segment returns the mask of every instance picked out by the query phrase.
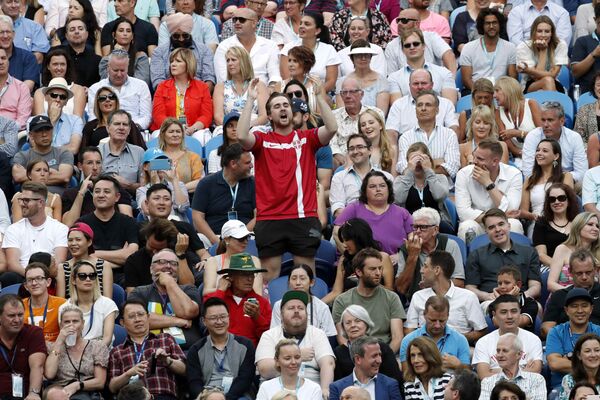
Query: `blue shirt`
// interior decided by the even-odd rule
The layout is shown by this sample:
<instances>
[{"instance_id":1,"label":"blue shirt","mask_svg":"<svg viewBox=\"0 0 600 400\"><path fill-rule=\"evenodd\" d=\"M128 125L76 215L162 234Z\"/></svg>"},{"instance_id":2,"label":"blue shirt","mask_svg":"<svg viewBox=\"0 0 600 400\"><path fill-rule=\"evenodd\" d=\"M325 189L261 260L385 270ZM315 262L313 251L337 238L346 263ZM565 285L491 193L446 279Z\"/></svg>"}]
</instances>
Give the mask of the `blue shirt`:
<instances>
[{"instance_id":1,"label":"blue shirt","mask_svg":"<svg viewBox=\"0 0 600 400\"><path fill-rule=\"evenodd\" d=\"M470 365L470 351L468 342L464 335L453 329L447 326L445 327L445 335L436 342L437 346L441 354L449 354L458 358L463 365ZM417 337L424 336L431 337L426 330L426 326L424 325L410 333L403 338L400 349L400 361L405 362L407 358L407 349L412 340Z\"/></svg>"},{"instance_id":2,"label":"blue shirt","mask_svg":"<svg viewBox=\"0 0 600 400\"><path fill-rule=\"evenodd\" d=\"M552 328L548 334L546 342L546 358L549 354L553 354L555 353L563 356L573 352L573 349L577 341L582 334L571 333L570 328L570 322L567 321ZM552 371L551 376L551 384L553 388L560 385L563 377L565 374L558 372ZM586 333L594 333L600 336L600 326L590 322L586 330Z\"/></svg>"},{"instance_id":3,"label":"blue shirt","mask_svg":"<svg viewBox=\"0 0 600 400\"><path fill-rule=\"evenodd\" d=\"M30 80L39 85L40 67L34 55L30 52L14 45L13 48L12 53L9 59L9 75L23 82L26 80Z\"/></svg>"},{"instance_id":4,"label":"blue shirt","mask_svg":"<svg viewBox=\"0 0 600 400\"><path fill-rule=\"evenodd\" d=\"M169 70L170 66L169 59L170 54L173 49L169 41L156 47L152 53L150 71L152 84L154 89L163 81L171 78ZM216 82L216 77L214 69L214 61L212 52L205 44L194 42L191 48L196 59L198 68L196 70L196 78L205 82Z\"/></svg>"},{"instance_id":5,"label":"blue shirt","mask_svg":"<svg viewBox=\"0 0 600 400\"><path fill-rule=\"evenodd\" d=\"M59 147L69 144L72 135L77 135L81 137L84 125L82 119L78 116L70 114L67 114L63 112L54 126L53 135L52 146Z\"/></svg>"},{"instance_id":6,"label":"blue shirt","mask_svg":"<svg viewBox=\"0 0 600 400\"><path fill-rule=\"evenodd\" d=\"M333 169L333 156L331 148L329 145L321 147L315 154L317 169Z\"/></svg>"},{"instance_id":7,"label":"blue shirt","mask_svg":"<svg viewBox=\"0 0 600 400\"><path fill-rule=\"evenodd\" d=\"M20 47L23 49L33 52L38 52L45 53L51 48L46 33L41 25L33 21L20 16L14 23L14 28L15 34L13 42L15 46Z\"/></svg>"}]
</instances>

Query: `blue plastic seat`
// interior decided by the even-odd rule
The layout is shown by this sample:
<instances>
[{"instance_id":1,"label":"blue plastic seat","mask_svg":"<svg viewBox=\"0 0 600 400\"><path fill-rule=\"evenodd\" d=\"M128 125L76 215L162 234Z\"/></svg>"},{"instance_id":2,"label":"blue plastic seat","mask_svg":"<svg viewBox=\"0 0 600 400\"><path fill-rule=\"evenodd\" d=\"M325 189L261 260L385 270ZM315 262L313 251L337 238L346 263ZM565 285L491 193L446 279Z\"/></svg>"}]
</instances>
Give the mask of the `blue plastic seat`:
<instances>
[{"instance_id":1,"label":"blue plastic seat","mask_svg":"<svg viewBox=\"0 0 600 400\"><path fill-rule=\"evenodd\" d=\"M197 154L202 158L204 153L203 147L200 142L196 139L192 137L185 135L184 139L185 141L185 147L189 150ZM153 148L158 146L158 138L154 138L147 142L147 149Z\"/></svg>"},{"instance_id":2,"label":"blue plastic seat","mask_svg":"<svg viewBox=\"0 0 600 400\"><path fill-rule=\"evenodd\" d=\"M270 281L268 286L269 294L269 298L272 305L281 299L285 293L289 290L288 285L288 276L282 276ZM318 298L323 298L328 292L328 288L326 283L320 278L316 278L315 284L311 289L312 294Z\"/></svg>"},{"instance_id":3,"label":"blue plastic seat","mask_svg":"<svg viewBox=\"0 0 600 400\"><path fill-rule=\"evenodd\" d=\"M124 343L127 338L127 332L125 328L118 324L115 324L113 334L114 338L113 343L113 347L115 347L123 343Z\"/></svg>"},{"instance_id":4,"label":"blue plastic seat","mask_svg":"<svg viewBox=\"0 0 600 400\"><path fill-rule=\"evenodd\" d=\"M1 289L0 294L1 295L7 294L11 294L18 295L21 284L14 284L9 286L8 286Z\"/></svg>"},{"instance_id":5,"label":"blue plastic seat","mask_svg":"<svg viewBox=\"0 0 600 400\"><path fill-rule=\"evenodd\" d=\"M461 256L463 260L463 263L466 267L467 257L467 247L465 242L459 237L454 235L446 234L445 235L447 236L458 244L461 254Z\"/></svg>"},{"instance_id":6,"label":"blue plastic seat","mask_svg":"<svg viewBox=\"0 0 600 400\"><path fill-rule=\"evenodd\" d=\"M205 144L204 149L204 159L208 159L209 156L212 151L216 149L223 144L223 135L219 135L212 138Z\"/></svg>"},{"instance_id":7,"label":"blue plastic seat","mask_svg":"<svg viewBox=\"0 0 600 400\"><path fill-rule=\"evenodd\" d=\"M569 93L571 85L572 80L571 77L571 73L569 69L566 65L562 65L559 74L556 79L562 84L567 93Z\"/></svg>"},{"instance_id":8,"label":"blue plastic seat","mask_svg":"<svg viewBox=\"0 0 600 400\"><path fill-rule=\"evenodd\" d=\"M576 107L577 111L582 107L587 104L590 104L596 102L597 100L591 92L587 92L582 94L581 94L577 102Z\"/></svg>"},{"instance_id":9,"label":"blue plastic seat","mask_svg":"<svg viewBox=\"0 0 600 400\"><path fill-rule=\"evenodd\" d=\"M485 234L476 237L472 240L468 247L469 253L475 250L480 247L481 247L490 243L489 237ZM513 242L525 245L532 246L531 240L525 235L514 232L510 232L510 237Z\"/></svg>"},{"instance_id":10,"label":"blue plastic seat","mask_svg":"<svg viewBox=\"0 0 600 400\"><path fill-rule=\"evenodd\" d=\"M115 283L113 283L113 290L112 299L120 310L124 304L126 300L126 293L124 289L119 285Z\"/></svg>"},{"instance_id":11,"label":"blue plastic seat","mask_svg":"<svg viewBox=\"0 0 600 400\"><path fill-rule=\"evenodd\" d=\"M525 97L536 100L540 105L544 102L549 101L557 101L563 106L565 114L565 126L570 129L574 127L573 126L575 114L573 102L570 97L565 94L557 92L551 91L538 91L534 92L525 94Z\"/></svg>"},{"instance_id":12,"label":"blue plastic seat","mask_svg":"<svg viewBox=\"0 0 600 400\"><path fill-rule=\"evenodd\" d=\"M460 68L458 68L456 72L455 81L456 88L457 88L460 93L464 88L464 86L462 78L462 73Z\"/></svg>"},{"instance_id":13,"label":"blue plastic seat","mask_svg":"<svg viewBox=\"0 0 600 400\"><path fill-rule=\"evenodd\" d=\"M471 95L467 95L460 98L456 106L456 111L457 113L461 113L462 111L469 110L472 108L472 97Z\"/></svg>"},{"instance_id":14,"label":"blue plastic seat","mask_svg":"<svg viewBox=\"0 0 600 400\"><path fill-rule=\"evenodd\" d=\"M466 11L466 6L461 6L455 9L451 12L449 22L450 28L452 31L453 26L458 15L459 14L462 12Z\"/></svg>"},{"instance_id":15,"label":"blue plastic seat","mask_svg":"<svg viewBox=\"0 0 600 400\"><path fill-rule=\"evenodd\" d=\"M447 197L444 201L444 205L445 205L451 219L452 224L454 229L456 230L458 226L458 216L456 208L456 206L452 200Z\"/></svg>"}]
</instances>

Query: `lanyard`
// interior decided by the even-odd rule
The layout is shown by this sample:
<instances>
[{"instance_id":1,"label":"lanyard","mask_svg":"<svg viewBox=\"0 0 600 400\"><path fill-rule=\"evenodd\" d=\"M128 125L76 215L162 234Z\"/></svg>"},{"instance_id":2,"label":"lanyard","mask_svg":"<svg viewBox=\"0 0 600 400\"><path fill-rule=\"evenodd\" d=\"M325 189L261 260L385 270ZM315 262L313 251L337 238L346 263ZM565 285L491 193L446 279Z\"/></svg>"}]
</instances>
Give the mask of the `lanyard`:
<instances>
[{"instance_id":1,"label":"lanyard","mask_svg":"<svg viewBox=\"0 0 600 400\"><path fill-rule=\"evenodd\" d=\"M225 347L223 354L223 356L218 365L217 371L223 373L221 372L225 372L224 368L224 364L227 354L227 347Z\"/></svg>"},{"instance_id":2,"label":"lanyard","mask_svg":"<svg viewBox=\"0 0 600 400\"><path fill-rule=\"evenodd\" d=\"M161 299L161 303L162 311L163 315L168 315L167 313L167 309L169 301L168 293L167 295L163 295L159 293L159 295Z\"/></svg>"},{"instance_id":3,"label":"lanyard","mask_svg":"<svg viewBox=\"0 0 600 400\"><path fill-rule=\"evenodd\" d=\"M487 50L483 38L484 37L480 38L480 42L489 64L491 72L493 72L494 68L495 58L497 53L498 47L500 46L500 42L499 40L496 46L496 50L490 54Z\"/></svg>"},{"instance_id":4,"label":"lanyard","mask_svg":"<svg viewBox=\"0 0 600 400\"><path fill-rule=\"evenodd\" d=\"M12 350L13 354L10 363L8 360L8 354L7 354L5 346L2 344L0 344L0 352L7 365L8 365L12 373L14 371L13 366L16 354L17 353L16 348L16 342Z\"/></svg>"},{"instance_id":5,"label":"lanyard","mask_svg":"<svg viewBox=\"0 0 600 400\"><path fill-rule=\"evenodd\" d=\"M446 338L445 336L440 339L441 343L441 348L439 345L438 348L440 353L443 357L443 350L445 346L446 342Z\"/></svg>"},{"instance_id":6,"label":"lanyard","mask_svg":"<svg viewBox=\"0 0 600 400\"><path fill-rule=\"evenodd\" d=\"M232 204L231 209L232 211L235 210L235 204L238 192L239 186L239 182L237 182L234 188L234 189L228 184L232 198ZM224 174L223 172L223 179L227 182L225 179Z\"/></svg>"},{"instance_id":7,"label":"lanyard","mask_svg":"<svg viewBox=\"0 0 600 400\"><path fill-rule=\"evenodd\" d=\"M573 340L573 335L571 331L570 324L569 322L568 328L569 338L572 345L571 351L572 350L573 350L575 346L577 340ZM584 333L589 333L590 331L590 325L589 322L586 328L586 332ZM580 334L577 339L582 335Z\"/></svg>"},{"instance_id":8,"label":"lanyard","mask_svg":"<svg viewBox=\"0 0 600 400\"><path fill-rule=\"evenodd\" d=\"M90 317L88 329L84 335L84 337L88 335L89 334L91 330L93 325L94 315L94 305L93 303L90 312Z\"/></svg>"},{"instance_id":9,"label":"lanyard","mask_svg":"<svg viewBox=\"0 0 600 400\"><path fill-rule=\"evenodd\" d=\"M298 394L299 391L301 378L297 376L296 385L295 393ZM279 377L279 381L281 388L281 390L287 390L283 384L281 377Z\"/></svg>"},{"instance_id":10,"label":"lanyard","mask_svg":"<svg viewBox=\"0 0 600 400\"><path fill-rule=\"evenodd\" d=\"M148 340L147 337L146 337L143 342L140 349L138 351L138 348L137 343L133 342L135 354L135 364L139 364L142 358L147 341Z\"/></svg>"},{"instance_id":11,"label":"lanyard","mask_svg":"<svg viewBox=\"0 0 600 400\"><path fill-rule=\"evenodd\" d=\"M77 380L81 380L81 367L83 360L85 351L90 343L88 339L82 352L78 367L75 367L75 366L69 354L68 348L67 348L65 343L66 353L67 357L70 363L75 370L77 376Z\"/></svg>"},{"instance_id":12,"label":"lanyard","mask_svg":"<svg viewBox=\"0 0 600 400\"><path fill-rule=\"evenodd\" d=\"M30 297L29 304L29 309L30 315L31 325L35 326L34 317L33 313L32 302L32 301ZM48 306L49 298L46 303L43 315L42 325L42 329L43 331L45 327L45 323L47 315Z\"/></svg>"}]
</instances>

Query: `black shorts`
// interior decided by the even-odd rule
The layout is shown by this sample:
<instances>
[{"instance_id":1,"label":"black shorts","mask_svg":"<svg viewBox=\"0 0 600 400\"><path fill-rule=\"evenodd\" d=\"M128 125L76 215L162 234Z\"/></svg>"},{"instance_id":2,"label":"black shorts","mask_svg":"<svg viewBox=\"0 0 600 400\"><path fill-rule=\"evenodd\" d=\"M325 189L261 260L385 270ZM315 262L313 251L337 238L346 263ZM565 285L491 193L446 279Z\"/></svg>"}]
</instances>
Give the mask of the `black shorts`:
<instances>
[{"instance_id":1,"label":"black shorts","mask_svg":"<svg viewBox=\"0 0 600 400\"><path fill-rule=\"evenodd\" d=\"M321 235L321 225L317 217L309 217L307 218L281 220L269 220L257 221L254 230L259 257L264 258L279 256L288 251L293 255L305 257L314 257L320 245Z\"/></svg>"}]
</instances>

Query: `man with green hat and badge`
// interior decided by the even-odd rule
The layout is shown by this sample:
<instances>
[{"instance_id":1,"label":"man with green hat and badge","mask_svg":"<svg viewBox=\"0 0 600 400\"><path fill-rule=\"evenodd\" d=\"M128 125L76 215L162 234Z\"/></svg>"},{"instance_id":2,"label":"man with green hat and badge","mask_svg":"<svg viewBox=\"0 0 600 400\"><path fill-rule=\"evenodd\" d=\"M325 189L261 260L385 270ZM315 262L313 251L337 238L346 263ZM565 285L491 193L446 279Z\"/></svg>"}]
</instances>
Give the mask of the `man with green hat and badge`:
<instances>
[{"instance_id":1,"label":"man with green hat and badge","mask_svg":"<svg viewBox=\"0 0 600 400\"><path fill-rule=\"evenodd\" d=\"M228 274L220 279L226 279L231 283L226 291L219 290L204 297L218 297L225 301L229 309L230 315L230 325L229 332L235 335L243 336L251 340L256 347L263 332L269 329L272 311L268 300L253 290L254 274L267 271L255 266L251 255L247 253L241 253L230 256L229 268L221 269L217 274Z\"/></svg>"}]
</instances>

